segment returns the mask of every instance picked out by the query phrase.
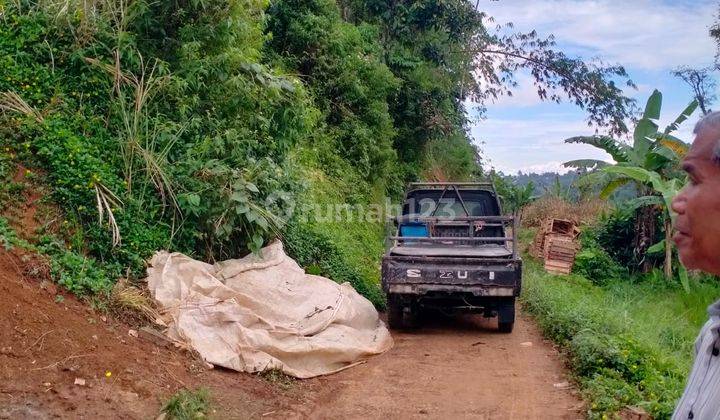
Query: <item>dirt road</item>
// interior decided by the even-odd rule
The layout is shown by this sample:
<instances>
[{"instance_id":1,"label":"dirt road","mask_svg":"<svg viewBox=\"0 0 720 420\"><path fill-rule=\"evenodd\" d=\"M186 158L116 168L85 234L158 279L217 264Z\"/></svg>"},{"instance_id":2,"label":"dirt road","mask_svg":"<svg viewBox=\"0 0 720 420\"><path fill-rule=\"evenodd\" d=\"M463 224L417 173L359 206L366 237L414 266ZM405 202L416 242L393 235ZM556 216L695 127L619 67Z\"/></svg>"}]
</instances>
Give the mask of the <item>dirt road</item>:
<instances>
[{"instance_id":1,"label":"dirt road","mask_svg":"<svg viewBox=\"0 0 720 420\"><path fill-rule=\"evenodd\" d=\"M494 320L471 317L452 319L437 316L418 331L394 334L395 347L389 352L341 373L311 380L276 383L255 375L240 374L222 369L208 369L197 359L179 350L159 347L130 334L131 326L104 316L49 283L28 275L33 265L0 249L0 418L121 418L138 419L155 418L168 397L181 388L208 387L213 400L211 417L220 419L271 418L324 419L443 418L514 419L583 418L583 405L572 389L554 386L567 381L560 356L541 336L531 321L521 315L512 334L497 334Z\"/></svg>"},{"instance_id":2,"label":"dirt road","mask_svg":"<svg viewBox=\"0 0 720 420\"><path fill-rule=\"evenodd\" d=\"M541 336L534 324L521 315L512 334L497 334L494 320L486 320L480 317L448 318L437 317L424 328L411 333L395 333L395 347L387 354L371 359L364 365L321 379L315 391L303 405L295 408L295 415L302 418L354 418L361 419L416 418L536 419L569 419L584 418L584 406L574 390L569 387L560 355Z\"/></svg>"}]
</instances>

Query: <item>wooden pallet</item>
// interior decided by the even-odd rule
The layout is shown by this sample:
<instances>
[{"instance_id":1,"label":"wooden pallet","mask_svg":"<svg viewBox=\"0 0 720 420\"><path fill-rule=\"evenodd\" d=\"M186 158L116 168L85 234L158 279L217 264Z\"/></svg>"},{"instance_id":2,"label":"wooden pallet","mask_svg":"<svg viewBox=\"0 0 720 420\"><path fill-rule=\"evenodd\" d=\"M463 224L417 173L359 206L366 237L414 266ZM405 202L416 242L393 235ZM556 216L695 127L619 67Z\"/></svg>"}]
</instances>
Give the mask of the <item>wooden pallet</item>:
<instances>
[{"instance_id":1,"label":"wooden pallet","mask_svg":"<svg viewBox=\"0 0 720 420\"><path fill-rule=\"evenodd\" d=\"M571 273L572 269L573 263L569 262L558 261L552 260L546 260L544 267L547 272L555 274L564 274L566 275Z\"/></svg>"},{"instance_id":2,"label":"wooden pallet","mask_svg":"<svg viewBox=\"0 0 720 420\"><path fill-rule=\"evenodd\" d=\"M531 254L536 257L544 259L544 264L546 271L559 274L569 274L572 270L578 249L577 237L579 233L579 229L571 222L563 219L548 219L543 224L531 247Z\"/></svg>"}]
</instances>

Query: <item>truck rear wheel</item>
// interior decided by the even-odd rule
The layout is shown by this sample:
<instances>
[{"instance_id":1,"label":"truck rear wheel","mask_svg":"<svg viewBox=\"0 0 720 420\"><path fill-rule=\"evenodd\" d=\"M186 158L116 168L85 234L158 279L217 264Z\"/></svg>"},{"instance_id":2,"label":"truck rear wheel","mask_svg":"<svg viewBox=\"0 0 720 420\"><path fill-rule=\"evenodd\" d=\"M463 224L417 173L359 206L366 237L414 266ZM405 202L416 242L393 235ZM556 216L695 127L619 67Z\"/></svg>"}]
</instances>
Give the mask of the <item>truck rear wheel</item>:
<instances>
[{"instance_id":1,"label":"truck rear wheel","mask_svg":"<svg viewBox=\"0 0 720 420\"><path fill-rule=\"evenodd\" d=\"M392 329L404 329L403 314L403 309L402 300L398 296L394 295L388 295L387 300L387 314L389 327Z\"/></svg>"},{"instance_id":2,"label":"truck rear wheel","mask_svg":"<svg viewBox=\"0 0 720 420\"><path fill-rule=\"evenodd\" d=\"M514 325L515 317L515 298L503 299L498 305L498 328L499 332L506 333L511 333L513 329Z\"/></svg>"},{"instance_id":3,"label":"truck rear wheel","mask_svg":"<svg viewBox=\"0 0 720 420\"><path fill-rule=\"evenodd\" d=\"M412 299L403 299L401 296L390 294L387 299L387 314L389 327L395 330L416 328L418 325L418 309Z\"/></svg>"}]
</instances>

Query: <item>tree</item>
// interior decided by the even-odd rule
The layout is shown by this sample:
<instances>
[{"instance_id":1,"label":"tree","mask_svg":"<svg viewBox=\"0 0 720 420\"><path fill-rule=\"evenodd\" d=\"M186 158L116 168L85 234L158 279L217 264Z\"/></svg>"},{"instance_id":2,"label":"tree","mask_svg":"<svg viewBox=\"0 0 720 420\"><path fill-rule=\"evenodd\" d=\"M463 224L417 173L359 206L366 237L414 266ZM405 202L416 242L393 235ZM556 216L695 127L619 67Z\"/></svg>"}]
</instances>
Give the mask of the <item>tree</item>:
<instances>
[{"instance_id":1,"label":"tree","mask_svg":"<svg viewBox=\"0 0 720 420\"><path fill-rule=\"evenodd\" d=\"M671 209L671 204L672 200L678 193L682 187L682 181L678 178L674 177L670 178L664 177L661 173L653 171L649 171L639 167L615 165L603 168L602 171L607 173L616 174L630 178L636 181L650 186L659 196L655 195L640 197L635 200L635 205L646 206L660 206L663 210L665 237L662 241L648 248L648 252L658 251L664 248L665 252L664 273L667 279L672 278L672 244L671 240L672 224L673 215ZM689 287L686 272L681 265L680 278L684 288L688 290Z\"/></svg>"},{"instance_id":2,"label":"tree","mask_svg":"<svg viewBox=\"0 0 720 420\"><path fill-rule=\"evenodd\" d=\"M400 83L380 60L382 52L374 29L366 26L357 26L343 21L335 0L279 0L272 3L268 10L267 30L272 34L264 48L273 59L301 74L314 94L314 101L322 112L335 148L369 180L383 180L387 174L389 165L396 159L391 143L396 134L392 116L388 111L388 97L398 89Z\"/></svg>"},{"instance_id":3,"label":"tree","mask_svg":"<svg viewBox=\"0 0 720 420\"><path fill-rule=\"evenodd\" d=\"M629 167L636 168L670 178L670 174L677 171L680 156L687 150L687 144L670 134L695 111L699 103L694 99L677 118L660 133L656 122L659 118L662 104L662 94L656 89L648 99L642 118L637 122L633 134L633 144L629 145L620 140L607 136L582 136L566 139L565 143L577 143L588 144L604 151L612 157L617 167ZM635 182L640 199L648 201L638 206L640 214L637 219L636 234L633 245L637 256L644 256L652 244L655 233L655 203L644 198L655 194L651 184L618 170L602 170L613 165L600 160L590 159L582 159L564 163L566 167L594 169L585 176L585 179L603 186L600 196L607 199L619 186ZM652 268L647 260L643 262L642 271L647 272Z\"/></svg>"},{"instance_id":4,"label":"tree","mask_svg":"<svg viewBox=\"0 0 720 420\"><path fill-rule=\"evenodd\" d=\"M565 99L588 111L588 122L598 127L606 127L613 135L628 131L625 122L635 112L634 101L624 96L620 87L624 84L633 85L622 66L608 66L600 62L588 62L567 56L556 48L553 37L542 38L535 32L506 34L512 26L497 27L490 16L478 10L476 5L466 0L415 0L395 1L373 0L339 0L345 19L358 25L370 24L378 28L385 63L403 84L389 103L397 131L394 143L400 162L407 166L407 177L411 178L421 173L420 162L429 143L460 137L471 143L467 128L469 121L465 103L472 100L482 110L486 104L503 95L509 95L516 86L515 75L520 71L527 71L533 76L540 98L558 102Z\"/></svg>"},{"instance_id":5,"label":"tree","mask_svg":"<svg viewBox=\"0 0 720 420\"><path fill-rule=\"evenodd\" d=\"M504 212L512 214L519 226L521 224L522 212L523 208L532 202L534 198L535 185L531 180L523 186L516 183L499 173L492 171L490 175L502 204Z\"/></svg>"},{"instance_id":6,"label":"tree","mask_svg":"<svg viewBox=\"0 0 720 420\"><path fill-rule=\"evenodd\" d=\"M515 218L518 225L521 225L522 219L522 212L525 206L529 204L533 201L533 193L535 188L533 183L531 181L523 187L515 184L511 184L510 187L505 196L503 196L504 202L508 204L509 209Z\"/></svg>"},{"instance_id":7,"label":"tree","mask_svg":"<svg viewBox=\"0 0 720 420\"><path fill-rule=\"evenodd\" d=\"M556 173L554 179L551 184L547 186L543 186L545 191L545 195L559 198L565 201L571 201L572 197L571 185L563 186L560 180L560 176Z\"/></svg>"},{"instance_id":8,"label":"tree","mask_svg":"<svg viewBox=\"0 0 720 420\"><path fill-rule=\"evenodd\" d=\"M672 71L673 75L683 80L691 89L701 111L705 115L712 111L709 106L716 100L715 90L717 86L715 81L711 74L713 69L708 67L704 68L693 68L686 66L681 66Z\"/></svg>"},{"instance_id":9,"label":"tree","mask_svg":"<svg viewBox=\"0 0 720 420\"><path fill-rule=\"evenodd\" d=\"M540 38L535 31L523 34L513 34L509 36L480 36L475 39L473 50L477 54L475 71L481 76L485 89L479 93L479 99L496 98L501 94L512 94L511 88L517 86L513 75L521 70L528 70L534 80L538 95L542 99L559 103L566 99L587 112L588 124L606 128L612 136L627 132L626 122L635 110L635 104L633 100L624 96L615 79L619 77L626 85L634 88L635 84L629 79L624 67L617 65L607 65L600 61L587 61L567 56L561 51L555 50L554 37Z\"/></svg>"},{"instance_id":10,"label":"tree","mask_svg":"<svg viewBox=\"0 0 720 420\"><path fill-rule=\"evenodd\" d=\"M715 23L709 30L709 34L715 41L717 50L715 58L715 64L716 68L720 70L720 11L717 16L717 19Z\"/></svg>"}]
</instances>

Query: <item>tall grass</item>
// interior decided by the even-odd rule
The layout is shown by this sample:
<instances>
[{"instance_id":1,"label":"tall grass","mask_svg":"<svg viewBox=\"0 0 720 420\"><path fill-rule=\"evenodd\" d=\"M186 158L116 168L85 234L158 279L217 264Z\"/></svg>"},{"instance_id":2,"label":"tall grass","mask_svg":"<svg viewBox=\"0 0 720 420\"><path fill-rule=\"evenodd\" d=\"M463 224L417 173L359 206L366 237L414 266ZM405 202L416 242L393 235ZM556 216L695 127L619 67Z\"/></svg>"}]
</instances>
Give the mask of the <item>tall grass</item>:
<instances>
[{"instance_id":1,"label":"tall grass","mask_svg":"<svg viewBox=\"0 0 720 420\"><path fill-rule=\"evenodd\" d=\"M142 55L138 54L140 71L137 75L121 70L120 53L116 49L114 53L115 61L114 66L92 58L86 58L87 62L104 70L113 77L118 113L123 123L121 148L124 165L124 173L126 182L131 193L132 182L137 170L136 166L138 160L142 165L147 177L157 190L164 204L168 202L179 212L179 208L172 183L166 169L167 164L166 158L177 137L173 137L164 147L160 148L157 143L159 131L148 109L148 104L169 80L169 76L158 76L157 59L152 65L145 63Z\"/></svg>"},{"instance_id":2,"label":"tall grass","mask_svg":"<svg viewBox=\"0 0 720 420\"><path fill-rule=\"evenodd\" d=\"M534 260L527 260L525 266L524 287L522 301L527 310L534 315L545 334L559 344L568 354L571 368L590 403L589 416L597 418L617 412L626 406L639 406L657 418L669 418L682 391L693 359L693 341L707 317L706 306L720 296L720 284L698 283L688 292L660 280L617 279L601 287L578 275L560 277L547 274Z\"/></svg>"},{"instance_id":3,"label":"tall grass","mask_svg":"<svg viewBox=\"0 0 720 420\"><path fill-rule=\"evenodd\" d=\"M33 117L38 123L42 123L45 119L41 113L31 106L20 96L15 92L9 91L7 92L0 92L0 111L7 112L15 112Z\"/></svg>"},{"instance_id":4,"label":"tall grass","mask_svg":"<svg viewBox=\"0 0 720 420\"><path fill-rule=\"evenodd\" d=\"M608 306L616 307L621 310L622 322L632 330L633 335L653 348L667 355L679 366L690 367L692 360L691 350L700 328L708 318L706 307L720 297L720 285L705 283L695 283L687 293L675 285L670 285L662 278L657 281L634 283L626 281L617 281L605 287Z\"/></svg>"},{"instance_id":5,"label":"tall grass","mask_svg":"<svg viewBox=\"0 0 720 420\"><path fill-rule=\"evenodd\" d=\"M551 195L546 195L524 207L522 213L523 221L523 225L529 227L536 227L540 226L542 222L548 218L558 218L571 220L580 225L594 222L602 214L610 210L610 206L607 201L597 198L581 200L577 202L572 202L557 196Z\"/></svg>"}]
</instances>

